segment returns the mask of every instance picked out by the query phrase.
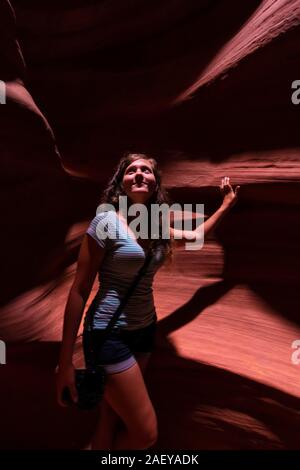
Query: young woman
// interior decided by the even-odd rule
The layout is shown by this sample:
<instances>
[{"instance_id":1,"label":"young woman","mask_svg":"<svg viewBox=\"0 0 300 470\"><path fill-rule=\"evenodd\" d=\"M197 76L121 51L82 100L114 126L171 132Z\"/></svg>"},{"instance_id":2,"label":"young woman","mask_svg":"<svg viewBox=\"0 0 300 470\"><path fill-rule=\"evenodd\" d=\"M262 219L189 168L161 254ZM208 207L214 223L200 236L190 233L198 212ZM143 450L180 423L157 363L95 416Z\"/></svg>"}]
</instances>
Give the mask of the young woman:
<instances>
[{"instance_id":1,"label":"young woman","mask_svg":"<svg viewBox=\"0 0 300 470\"><path fill-rule=\"evenodd\" d=\"M170 237L153 240L147 237L141 238L129 226L133 219L121 213L119 205L120 196L127 196L128 207L135 203L143 204L149 209L153 203L161 204L168 201L166 193L162 186L156 160L143 154L129 154L122 158L103 196L102 203L111 204L114 210L100 211L91 222L82 242L78 260L76 276L70 291L65 311L62 343L57 373L57 391L59 404L63 406L62 393L65 387L69 388L73 402L77 400L72 359L74 345L86 302L89 296L96 274L99 274L100 287L86 314L84 328L84 341L88 341L88 333L93 322L93 329L104 330L145 259L146 253L151 249L154 255L145 275L130 298L116 324L103 345L99 354L99 361L106 369L107 379L104 397L100 405L100 419L92 441L92 449L106 450L129 449L146 449L153 445L157 438L157 424L156 415L147 391L143 377L153 347L156 324L156 313L153 301L152 286L153 277L171 251L171 240L177 239L176 244L198 239L200 230L186 231L168 227ZM203 223L202 235L206 236L236 202L239 185L234 191L227 177L223 177L220 185L223 201L218 210ZM89 360L85 350L85 360ZM106 232L106 237L100 236Z\"/></svg>"}]
</instances>

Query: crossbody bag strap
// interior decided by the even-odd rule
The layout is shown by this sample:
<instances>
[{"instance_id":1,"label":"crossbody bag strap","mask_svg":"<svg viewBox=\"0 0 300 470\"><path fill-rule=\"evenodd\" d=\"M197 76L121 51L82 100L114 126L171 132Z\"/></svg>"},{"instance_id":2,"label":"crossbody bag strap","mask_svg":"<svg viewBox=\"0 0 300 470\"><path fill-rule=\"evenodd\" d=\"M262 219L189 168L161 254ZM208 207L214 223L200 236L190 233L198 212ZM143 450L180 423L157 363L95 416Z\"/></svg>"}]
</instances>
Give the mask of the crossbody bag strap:
<instances>
[{"instance_id":1,"label":"crossbody bag strap","mask_svg":"<svg viewBox=\"0 0 300 470\"><path fill-rule=\"evenodd\" d=\"M120 304L114 313L107 326L104 331L103 339L102 344L103 344L107 337L110 331L111 331L126 305L141 279L145 274L153 256L150 248L147 254L143 265L140 269L129 288L124 296L121 301ZM94 314L90 318L91 331L93 328L93 322Z\"/></svg>"}]
</instances>

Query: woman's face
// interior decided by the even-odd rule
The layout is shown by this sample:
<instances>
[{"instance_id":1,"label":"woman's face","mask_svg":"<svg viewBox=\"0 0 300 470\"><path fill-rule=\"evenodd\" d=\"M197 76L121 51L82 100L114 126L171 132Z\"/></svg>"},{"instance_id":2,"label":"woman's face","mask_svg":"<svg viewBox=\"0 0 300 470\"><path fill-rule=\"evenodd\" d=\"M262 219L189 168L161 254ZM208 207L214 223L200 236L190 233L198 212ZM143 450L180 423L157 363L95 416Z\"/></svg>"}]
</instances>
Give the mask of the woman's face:
<instances>
[{"instance_id":1,"label":"woman's face","mask_svg":"<svg viewBox=\"0 0 300 470\"><path fill-rule=\"evenodd\" d=\"M127 196L131 199L133 203L144 203L151 197L155 190L156 184L156 180L151 163L147 160L143 159L138 159L128 165L126 169L122 180L124 189Z\"/></svg>"}]
</instances>

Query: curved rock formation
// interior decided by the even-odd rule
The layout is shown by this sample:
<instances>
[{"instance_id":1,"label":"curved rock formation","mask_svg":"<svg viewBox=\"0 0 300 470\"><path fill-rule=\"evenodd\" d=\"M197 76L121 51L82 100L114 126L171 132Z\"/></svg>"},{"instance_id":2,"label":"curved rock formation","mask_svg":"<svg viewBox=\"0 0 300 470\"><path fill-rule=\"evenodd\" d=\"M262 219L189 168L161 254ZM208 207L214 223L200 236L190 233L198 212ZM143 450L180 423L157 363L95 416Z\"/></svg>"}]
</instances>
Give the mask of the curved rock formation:
<instances>
[{"instance_id":1,"label":"curved rock formation","mask_svg":"<svg viewBox=\"0 0 300 470\"><path fill-rule=\"evenodd\" d=\"M149 370L149 386L158 414L161 434L156 448L231 449L287 449L299 447L296 431L299 424L299 366L291 361L293 340L300 338L299 315L299 156L300 146L298 129L300 106L292 103L292 81L299 79L300 7L299 0L268 0L244 2L237 0L144 2L140 0L101 2L94 0L25 2L0 0L0 79L6 83L7 103L0 107L0 134L2 193L1 228L2 238L0 339L7 341L7 364L1 367L1 415L6 435L1 435L1 448L81 448L88 442L95 416L92 412L83 421L75 410L59 410L54 402L53 373L57 358L65 303L75 270L79 246L85 229L96 208L101 191L121 154L127 150L150 151L159 157L165 183L174 201L182 203L204 203L207 216L221 203L218 187L222 176L229 175L233 184L241 184L239 201L199 253L178 250L172 267L163 267L155 283L159 325L158 345ZM78 343L76 361L83 360Z\"/></svg>"}]
</instances>

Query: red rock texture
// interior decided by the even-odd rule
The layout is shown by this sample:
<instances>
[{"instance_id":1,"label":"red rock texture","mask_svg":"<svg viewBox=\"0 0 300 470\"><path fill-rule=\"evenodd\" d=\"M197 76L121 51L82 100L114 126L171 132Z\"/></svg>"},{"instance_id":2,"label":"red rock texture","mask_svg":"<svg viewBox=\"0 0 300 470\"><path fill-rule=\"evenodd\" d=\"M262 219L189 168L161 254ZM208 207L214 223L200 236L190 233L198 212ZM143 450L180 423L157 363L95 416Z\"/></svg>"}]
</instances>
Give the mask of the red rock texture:
<instances>
[{"instance_id":1,"label":"red rock texture","mask_svg":"<svg viewBox=\"0 0 300 470\"><path fill-rule=\"evenodd\" d=\"M13 1L13 7L5 0L0 3L0 79L6 81L7 105L0 106L1 192L1 230L2 238L0 339L7 341L7 365L0 366L1 382L0 412L6 433L1 433L1 448L81 448L89 441L96 414L79 415L75 410L61 410L55 405L53 370L56 365L64 307L73 276L82 235L98 204L99 196L121 153L131 149L152 152L159 157L165 182L174 201L182 203L204 203L207 216L221 203L218 187L221 176L230 175L233 184L241 184L239 202L208 239L204 249L197 253L178 250L172 266L161 270L154 285L159 321L157 348L150 365L148 383L159 420L160 436L156 448L193 449L299 449L297 436L300 397L299 366L291 362L292 342L300 338L299 317L299 148L299 107L291 102L291 82L299 78L300 0L272 0L241 2L236 0L148 2L116 0L112 2L82 1ZM83 360L78 342L76 360Z\"/></svg>"}]
</instances>

